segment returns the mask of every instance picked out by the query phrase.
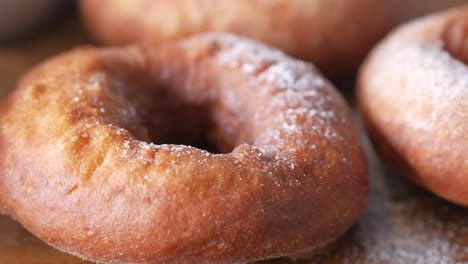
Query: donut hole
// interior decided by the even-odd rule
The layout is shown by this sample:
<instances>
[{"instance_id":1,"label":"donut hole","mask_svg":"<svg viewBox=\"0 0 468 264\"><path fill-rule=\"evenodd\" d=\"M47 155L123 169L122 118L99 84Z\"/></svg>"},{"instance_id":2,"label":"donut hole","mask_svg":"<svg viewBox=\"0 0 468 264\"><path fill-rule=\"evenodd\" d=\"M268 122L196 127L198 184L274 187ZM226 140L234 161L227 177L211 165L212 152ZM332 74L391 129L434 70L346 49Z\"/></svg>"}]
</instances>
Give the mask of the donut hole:
<instances>
[{"instance_id":1,"label":"donut hole","mask_svg":"<svg viewBox=\"0 0 468 264\"><path fill-rule=\"evenodd\" d=\"M468 65L468 16L464 16L460 16L453 20L449 21L443 33L443 38L444 48L455 58Z\"/></svg>"},{"instance_id":2,"label":"donut hole","mask_svg":"<svg viewBox=\"0 0 468 264\"><path fill-rule=\"evenodd\" d=\"M221 140L216 135L217 125L212 112L213 106L208 102L200 102L196 103L186 101L183 97L172 92L172 89L164 86L159 86L159 89L150 89L153 91L147 94L148 101L139 100L136 108L142 124L149 136L145 141L155 144L168 144L185 145L194 147L218 154L231 152L236 144L228 140Z\"/></svg>"},{"instance_id":3,"label":"donut hole","mask_svg":"<svg viewBox=\"0 0 468 264\"><path fill-rule=\"evenodd\" d=\"M214 139L209 137L209 132L212 125L212 121L209 117L208 107L205 105L190 104L173 95L165 94L156 101L153 105L145 109L140 109L139 114L142 118L142 123L147 130L149 135L149 142L156 144L168 144L187 145L206 150L210 152L217 153L224 152L217 145Z\"/></svg>"},{"instance_id":4,"label":"donut hole","mask_svg":"<svg viewBox=\"0 0 468 264\"><path fill-rule=\"evenodd\" d=\"M119 85L112 89L114 94L128 102L128 109L123 112L136 112L133 117L120 117L116 122L118 126L127 130L139 140L155 144L171 144L191 146L217 154L229 153L237 146L243 143L251 143L249 139L239 133L240 123L237 116L233 115L228 111L223 110L217 102L202 93L198 96L186 93L186 89L162 82L152 80L140 81L145 78L132 77L132 81L128 80L123 81L124 85Z\"/></svg>"}]
</instances>

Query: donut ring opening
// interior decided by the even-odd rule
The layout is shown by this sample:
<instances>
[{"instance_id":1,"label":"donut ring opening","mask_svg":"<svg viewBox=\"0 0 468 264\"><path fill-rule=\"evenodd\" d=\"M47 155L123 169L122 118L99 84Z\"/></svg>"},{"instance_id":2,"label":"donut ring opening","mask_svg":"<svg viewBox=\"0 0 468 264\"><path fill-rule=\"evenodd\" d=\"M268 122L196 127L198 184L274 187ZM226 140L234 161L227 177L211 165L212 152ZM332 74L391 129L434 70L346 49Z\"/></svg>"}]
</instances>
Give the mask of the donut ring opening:
<instances>
[{"instance_id":1,"label":"donut ring opening","mask_svg":"<svg viewBox=\"0 0 468 264\"><path fill-rule=\"evenodd\" d=\"M137 73L136 75L128 77L124 84L124 88L117 91L115 87L109 87L114 94L122 93L122 97L128 102L128 107L127 112L136 111L136 117L133 124L126 124L120 120L115 120L118 125L127 130L139 140L158 145L163 144L186 145L209 151L212 153L226 153L231 152L237 144L237 140L230 137L223 137L222 142L216 136L216 127L231 124L227 123L218 124L212 114L217 111L216 106L210 99L200 102L191 102L182 95L177 93L178 88L170 88L170 84L165 84L160 80L156 80L150 76L144 76L148 73ZM135 93L131 88L135 88L134 80L146 80L141 81L137 84L139 92ZM237 127L231 126L226 130L235 130ZM250 139L249 141L244 143L251 143Z\"/></svg>"},{"instance_id":2,"label":"donut ring opening","mask_svg":"<svg viewBox=\"0 0 468 264\"><path fill-rule=\"evenodd\" d=\"M445 49L455 58L468 65L468 16L457 16L448 22L445 29L442 34L442 41Z\"/></svg>"}]
</instances>

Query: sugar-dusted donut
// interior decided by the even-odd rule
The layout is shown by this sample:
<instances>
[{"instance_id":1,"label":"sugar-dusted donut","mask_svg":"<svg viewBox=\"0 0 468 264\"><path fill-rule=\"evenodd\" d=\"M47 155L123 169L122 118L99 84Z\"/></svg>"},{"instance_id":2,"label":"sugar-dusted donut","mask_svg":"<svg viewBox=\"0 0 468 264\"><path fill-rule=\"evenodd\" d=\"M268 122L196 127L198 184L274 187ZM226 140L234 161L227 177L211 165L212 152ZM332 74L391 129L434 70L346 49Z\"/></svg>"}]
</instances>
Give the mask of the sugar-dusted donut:
<instances>
[{"instance_id":1,"label":"sugar-dusted donut","mask_svg":"<svg viewBox=\"0 0 468 264\"><path fill-rule=\"evenodd\" d=\"M460 8L420 19L403 26L394 32L375 49L360 72L358 96L365 120L376 147L383 159L414 181L444 198L468 207L468 31L468 6Z\"/></svg>"},{"instance_id":2,"label":"sugar-dusted donut","mask_svg":"<svg viewBox=\"0 0 468 264\"><path fill-rule=\"evenodd\" d=\"M302 254L328 244L353 224L366 206L367 192L366 163L350 111L343 99L312 65L288 57L281 52L258 43L231 35L207 34L157 47L93 48L79 48L49 60L35 69L22 79L0 108L0 203L3 211L11 215L44 241L62 250L90 260L117 263L228 263ZM209 148L212 153L195 147Z\"/></svg>"},{"instance_id":3,"label":"sugar-dusted donut","mask_svg":"<svg viewBox=\"0 0 468 264\"><path fill-rule=\"evenodd\" d=\"M155 1L139 0L79 0L79 5L84 24L88 30L100 43L113 45L144 41L158 43L183 37L191 34L210 31L235 33L263 41L279 48L296 57L311 61L319 67L327 76L340 77L354 73L370 48L389 30L407 15L403 12L408 5L406 0L383 1L379 0L238 0L159 0Z\"/></svg>"}]
</instances>

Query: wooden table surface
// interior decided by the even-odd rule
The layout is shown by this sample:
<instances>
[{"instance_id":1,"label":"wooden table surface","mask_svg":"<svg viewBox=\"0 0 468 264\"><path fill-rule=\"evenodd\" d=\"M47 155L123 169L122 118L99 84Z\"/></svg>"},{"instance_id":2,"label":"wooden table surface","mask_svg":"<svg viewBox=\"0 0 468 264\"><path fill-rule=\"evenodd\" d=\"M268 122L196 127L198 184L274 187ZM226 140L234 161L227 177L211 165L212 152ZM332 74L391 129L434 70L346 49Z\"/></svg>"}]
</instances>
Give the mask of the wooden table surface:
<instances>
[{"instance_id":1,"label":"wooden table surface","mask_svg":"<svg viewBox=\"0 0 468 264\"><path fill-rule=\"evenodd\" d=\"M326 255L302 263L409 263L413 264L468 263L468 209L459 207L437 198L403 179L380 163L367 142L370 166L370 187L369 208L357 224L339 239L337 245ZM22 73L33 65L46 58L77 45L89 42L74 18L50 27L36 36L8 46L0 46L0 96L5 95ZM45 244L26 231L16 222L5 216L0 216L0 263L5 264L28 263L33 264L82 263L86 262L60 252ZM263 263L288 263L284 258Z\"/></svg>"}]
</instances>

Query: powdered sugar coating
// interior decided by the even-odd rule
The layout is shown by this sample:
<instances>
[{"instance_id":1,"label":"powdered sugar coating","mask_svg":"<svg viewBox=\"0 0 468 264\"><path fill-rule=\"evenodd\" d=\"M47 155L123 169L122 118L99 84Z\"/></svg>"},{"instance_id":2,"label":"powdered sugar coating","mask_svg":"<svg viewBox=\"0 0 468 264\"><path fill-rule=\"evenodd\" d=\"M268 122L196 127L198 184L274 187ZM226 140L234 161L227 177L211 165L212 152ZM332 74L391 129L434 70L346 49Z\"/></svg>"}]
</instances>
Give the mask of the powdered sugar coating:
<instances>
[{"instance_id":1,"label":"powdered sugar coating","mask_svg":"<svg viewBox=\"0 0 468 264\"><path fill-rule=\"evenodd\" d=\"M396 177L375 160L372 170L376 176L372 181L369 209L360 222L354 236L356 244L365 248L365 257L366 263L388 263L403 264L407 263L424 264L434 263L449 264L456 264L468 263L468 250L462 246L465 242L461 241L457 242L452 240L463 238L461 237L468 235L468 226L464 225L464 218L447 220L441 219L441 215L445 215L444 210L460 210L444 202L433 198L419 190L415 186L411 186L400 179L385 179L385 177Z\"/></svg>"},{"instance_id":2,"label":"powdered sugar coating","mask_svg":"<svg viewBox=\"0 0 468 264\"><path fill-rule=\"evenodd\" d=\"M418 130L429 130L434 129L442 123L455 129L453 133L460 135L466 131L459 130L468 118L468 111L462 111L468 109L468 66L463 62L456 59L444 49L444 45L441 40L426 44L422 39L417 39L410 45L400 40L390 43L385 52L393 54L391 58L382 60L379 69L386 69L387 75L377 74L368 84L370 96L375 97L380 96L390 98L397 92L400 96L399 105L411 105L415 107L405 108L395 107L394 112L382 117L387 122L401 122L409 125ZM381 87L398 83L398 89L379 89ZM395 120L394 115L400 113L401 119ZM461 108L461 111L453 111L454 108ZM422 84L424 84L424 88L417 88ZM422 115L429 118L417 118ZM446 118L448 114L452 118ZM412 77L407 78L408 74Z\"/></svg>"},{"instance_id":3,"label":"powdered sugar coating","mask_svg":"<svg viewBox=\"0 0 468 264\"><path fill-rule=\"evenodd\" d=\"M282 135L286 134L296 138L295 144L300 145L306 144L311 150L316 147L314 143L300 140L304 134L314 133L318 136L331 139L337 137L331 141L340 141L344 139L340 137L341 132L335 131L335 126L347 118L341 115L335 115L332 105L336 95L330 93L331 84L320 75L312 64L290 59L280 51L269 48L255 41L241 39L233 35L225 34L220 38L216 35L205 34L205 38L217 37L216 44L230 48L221 51L217 56L221 65L234 69L239 69L252 78L249 82L259 88L254 92L259 94L263 100L271 102L251 114L255 117L255 122L261 123L263 119L272 120L275 125L261 131L262 135L255 145L261 145L265 142L275 142L275 145L268 144L259 148L268 152L279 153L286 151L296 152L295 148L280 148L285 146L289 143L284 142ZM311 72L316 74L309 74Z\"/></svg>"}]
</instances>

